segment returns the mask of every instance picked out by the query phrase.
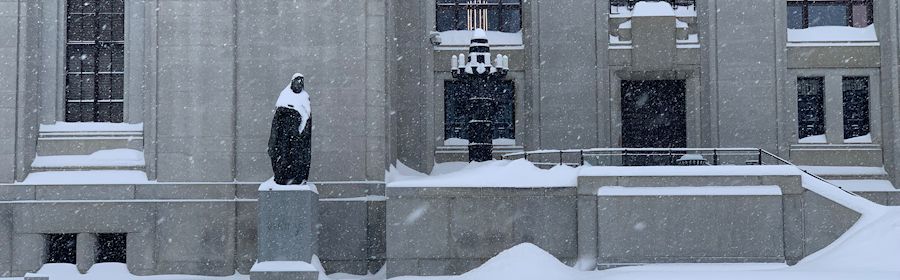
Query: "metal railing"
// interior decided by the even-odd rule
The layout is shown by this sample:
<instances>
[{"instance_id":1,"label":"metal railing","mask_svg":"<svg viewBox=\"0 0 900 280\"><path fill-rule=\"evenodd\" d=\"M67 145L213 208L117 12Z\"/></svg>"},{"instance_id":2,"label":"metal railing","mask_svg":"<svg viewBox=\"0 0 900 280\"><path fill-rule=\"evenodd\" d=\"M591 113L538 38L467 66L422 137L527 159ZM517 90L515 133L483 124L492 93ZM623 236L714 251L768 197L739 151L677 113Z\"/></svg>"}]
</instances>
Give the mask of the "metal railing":
<instances>
[{"instance_id":1,"label":"metal railing","mask_svg":"<svg viewBox=\"0 0 900 280\"><path fill-rule=\"evenodd\" d=\"M803 172L817 179L827 183L845 192L856 195L832 183L817 175L811 173L778 156L760 148L592 148L588 149L542 150L509 153L502 156L504 160L526 159L537 166L546 168L558 165L564 165L576 167L584 165L595 166L653 166L676 165L788 165L796 167Z\"/></svg>"}]
</instances>

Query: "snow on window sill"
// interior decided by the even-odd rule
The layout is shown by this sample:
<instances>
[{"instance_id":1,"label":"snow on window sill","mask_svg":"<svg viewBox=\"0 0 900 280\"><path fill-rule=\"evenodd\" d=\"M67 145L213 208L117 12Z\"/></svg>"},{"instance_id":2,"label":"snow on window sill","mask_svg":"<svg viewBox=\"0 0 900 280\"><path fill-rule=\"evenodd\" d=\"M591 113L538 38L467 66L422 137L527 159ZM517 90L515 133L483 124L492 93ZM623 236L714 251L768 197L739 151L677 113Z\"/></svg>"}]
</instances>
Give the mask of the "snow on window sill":
<instances>
[{"instance_id":1,"label":"snow on window sill","mask_svg":"<svg viewBox=\"0 0 900 280\"><path fill-rule=\"evenodd\" d=\"M844 143L851 144L869 144L873 143L871 134L867 134L865 135L864 135L847 139L844 139Z\"/></svg>"},{"instance_id":2,"label":"snow on window sill","mask_svg":"<svg viewBox=\"0 0 900 280\"><path fill-rule=\"evenodd\" d=\"M134 124L122 123L83 122L56 122L58 123L47 125L41 124L39 128L40 132L143 132L143 123Z\"/></svg>"},{"instance_id":3,"label":"snow on window sill","mask_svg":"<svg viewBox=\"0 0 900 280\"><path fill-rule=\"evenodd\" d=\"M874 24L862 28L843 26L819 26L802 29L787 29L787 47L819 47L842 46L879 46L879 44Z\"/></svg>"},{"instance_id":4,"label":"snow on window sill","mask_svg":"<svg viewBox=\"0 0 900 280\"><path fill-rule=\"evenodd\" d=\"M825 144L827 143L827 139L825 135L821 135L815 135L809 136L799 139L798 143L803 144Z\"/></svg>"}]
</instances>

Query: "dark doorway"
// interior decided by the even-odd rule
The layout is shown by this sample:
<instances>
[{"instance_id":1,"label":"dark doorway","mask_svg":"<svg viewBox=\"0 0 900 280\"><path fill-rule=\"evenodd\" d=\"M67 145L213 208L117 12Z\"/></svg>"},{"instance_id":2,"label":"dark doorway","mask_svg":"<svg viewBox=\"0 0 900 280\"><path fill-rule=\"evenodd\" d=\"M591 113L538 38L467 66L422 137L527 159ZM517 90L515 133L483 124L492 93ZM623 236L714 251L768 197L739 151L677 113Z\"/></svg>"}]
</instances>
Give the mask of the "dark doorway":
<instances>
[{"instance_id":1,"label":"dark doorway","mask_svg":"<svg viewBox=\"0 0 900 280\"><path fill-rule=\"evenodd\" d=\"M126 233L102 233L97 235L98 248L97 249L95 262L99 263L108 262L126 263Z\"/></svg>"},{"instance_id":2,"label":"dark doorway","mask_svg":"<svg viewBox=\"0 0 900 280\"><path fill-rule=\"evenodd\" d=\"M686 147L685 84L684 80L635 80L633 81L622 81L622 104L622 144L624 148L681 148ZM655 153L632 153L624 158L624 165L671 165L678 156Z\"/></svg>"},{"instance_id":3,"label":"dark doorway","mask_svg":"<svg viewBox=\"0 0 900 280\"><path fill-rule=\"evenodd\" d=\"M46 234L47 255L46 263L65 263L76 264L76 248L77 234Z\"/></svg>"}]
</instances>

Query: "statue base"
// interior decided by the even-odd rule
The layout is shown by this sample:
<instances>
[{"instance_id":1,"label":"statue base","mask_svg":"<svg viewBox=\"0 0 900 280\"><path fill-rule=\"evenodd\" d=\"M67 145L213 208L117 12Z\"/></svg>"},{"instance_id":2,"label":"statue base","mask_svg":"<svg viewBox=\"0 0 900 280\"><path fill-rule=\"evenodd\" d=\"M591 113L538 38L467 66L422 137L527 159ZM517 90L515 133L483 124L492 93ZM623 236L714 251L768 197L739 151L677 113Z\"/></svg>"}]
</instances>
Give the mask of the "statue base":
<instances>
[{"instance_id":1,"label":"statue base","mask_svg":"<svg viewBox=\"0 0 900 280\"><path fill-rule=\"evenodd\" d=\"M258 213L258 241L257 263L283 262L288 264L301 262L309 264L317 250L318 194L315 185L310 183L303 185L278 185L271 179L259 186L258 192L259 196L257 205ZM281 278L266 278L270 279L283 279Z\"/></svg>"},{"instance_id":2,"label":"statue base","mask_svg":"<svg viewBox=\"0 0 900 280\"><path fill-rule=\"evenodd\" d=\"M267 262L261 262L254 264L250 271L250 280L318 280L319 273L317 269L309 263L300 261L269 261Z\"/></svg>"}]
</instances>

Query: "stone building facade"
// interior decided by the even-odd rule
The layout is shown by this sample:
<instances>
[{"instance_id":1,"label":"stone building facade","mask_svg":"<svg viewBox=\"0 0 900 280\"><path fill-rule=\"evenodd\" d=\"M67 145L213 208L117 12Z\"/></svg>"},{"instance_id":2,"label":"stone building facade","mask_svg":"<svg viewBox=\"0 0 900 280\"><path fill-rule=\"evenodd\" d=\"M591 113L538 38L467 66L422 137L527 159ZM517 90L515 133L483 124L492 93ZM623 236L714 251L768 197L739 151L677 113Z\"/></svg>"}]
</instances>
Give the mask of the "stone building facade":
<instances>
[{"instance_id":1,"label":"stone building facade","mask_svg":"<svg viewBox=\"0 0 900 280\"><path fill-rule=\"evenodd\" d=\"M748 147L765 149L829 179L896 181L900 170L898 75L900 71L899 3L888 0L849 1L841 18L838 5L818 10L806 1L758 1L716 0L672 1L671 11L641 12L632 1L584 0L459 1L437 0L0 0L0 276L22 275L51 260L74 262L85 270L106 251L125 248L124 256L100 260L123 260L135 274L178 273L222 275L247 271L255 258L255 186L272 176L266 146L275 99L295 71L305 74L315 117L312 178L320 187L323 231L319 255L328 269L359 273L375 270L384 263L385 169L396 161L426 172L437 162L465 160L465 147L452 140L448 122L455 117L447 105L450 56L467 51L458 39L472 23L459 20L477 17L460 8L448 29L442 5L500 5L507 16L498 26L490 20L497 15L485 11L487 29L495 28L494 51L508 55L515 92L507 105L508 132L495 148L496 153L528 150L605 147ZM653 115L641 113L675 107L676 121L665 121L656 128L675 137L630 137L632 130L652 134ZM52 249L67 244L73 253L58 255ZM644 94L651 101L635 102L633 94ZM811 30L844 26L833 32Z\"/></svg>"}]
</instances>

